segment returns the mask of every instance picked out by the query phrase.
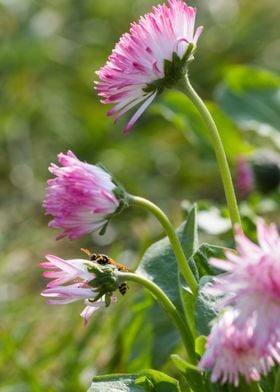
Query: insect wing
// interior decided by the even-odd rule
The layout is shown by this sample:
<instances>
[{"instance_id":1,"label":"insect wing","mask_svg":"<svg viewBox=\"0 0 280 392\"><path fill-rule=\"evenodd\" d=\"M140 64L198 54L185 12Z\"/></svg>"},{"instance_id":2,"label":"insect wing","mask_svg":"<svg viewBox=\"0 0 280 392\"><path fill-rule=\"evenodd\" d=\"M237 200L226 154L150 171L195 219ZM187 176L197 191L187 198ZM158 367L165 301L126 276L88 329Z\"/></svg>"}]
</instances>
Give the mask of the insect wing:
<instances>
[{"instance_id":1,"label":"insect wing","mask_svg":"<svg viewBox=\"0 0 280 392\"><path fill-rule=\"evenodd\" d=\"M130 269L123 265L117 262L113 259L109 258L109 262L113 265L115 266L120 270L128 272L133 272Z\"/></svg>"},{"instance_id":2,"label":"insect wing","mask_svg":"<svg viewBox=\"0 0 280 392\"><path fill-rule=\"evenodd\" d=\"M90 257L92 253L87 249L85 248L81 248L81 251L86 254L86 255Z\"/></svg>"}]
</instances>

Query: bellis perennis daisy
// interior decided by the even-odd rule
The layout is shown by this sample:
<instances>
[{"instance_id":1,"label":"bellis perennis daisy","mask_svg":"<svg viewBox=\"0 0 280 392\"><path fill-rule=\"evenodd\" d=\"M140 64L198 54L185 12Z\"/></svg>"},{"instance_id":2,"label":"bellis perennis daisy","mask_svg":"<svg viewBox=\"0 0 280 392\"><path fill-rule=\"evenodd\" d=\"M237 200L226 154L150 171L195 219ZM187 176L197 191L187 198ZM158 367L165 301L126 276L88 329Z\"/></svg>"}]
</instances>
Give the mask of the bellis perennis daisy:
<instances>
[{"instance_id":1,"label":"bellis perennis daisy","mask_svg":"<svg viewBox=\"0 0 280 392\"><path fill-rule=\"evenodd\" d=\"M114 182L110 174L101 167L81 162L70 150L66 155L61 153L57 156L62 168L52 163L48 170L57 177L48 180L48 185L46 191L46 197L43 203L46 213L52 215L54 219L49 224L50 227L64 229L57 239L67 236L72 240L91 232L104 228L112 215L120 211L122 207L126 205L125 194L122 188Z\"/></svg>"},{"instance_id":2,"label":"bellis perennis daisy","mask_svg":"<svg viewBox=\"0 0 280 392\"><path fill-rule=\"evenodd\" d=\"M226 252L227 260L214 259L210 259L210 263L216 267L227 272L215 278L214 284L209 291L221 298L218 306L222 307L230 305L239 311L239 315L235 322L238 327L243 328L249 320L252 320L253 336L254 346L264 350L273 339L280 346L280 238L275 224L268 226L260 219L257 225L258 245L252 242L238 229L236 234L237 254L230 252Z\"/></svg>"},{"instance_id":3,"label":"bellis perennis daisy","mask_svg":"<svg viewBox=\"0 0 280 392\"><path fill-rule=\"evenodd\" d=\"M108 306L108 302L106 300L106 295L100 295L100 291L103 287L98 287L98 276L91 271L91 262L81 259L65 260L52 255L47 255L45 259L49 260L40 264L40 266L48 270L43 272L44 277L52 279L47 285L46 289L40 294L48 299L48 304L66 304L80 300L83 300L86 306L81 315L87 324L89 319L95 311L101 307ZM110 281L110 276L108 275L107 284L108 288L111 283L112 291L117 288L115 281ZM110 301L116 302L116 298L112 297L110 292Z\"/></svg>"},{"instance_id":4,"label":"bellis perennis daisy","mask_svg":"<svg viewBox=\"0 0 280 392\"><path fill-rule=\"evenodd\" d=\"M255 346L253 333L254 329L254 321L251 319L247 319L242 328L239 328L236 322L240 316L238 310L227 309L221 317L214 324L208 339L205 352L198 366L201 369L206 368L212 370L211 375L211 381L214 382L220 380L222 384L228 382L238 386L240 378L242 375L248 383L261 380L261 375L266 375L274 364L280 362L280 347L279 342L270 341L263 350Z\"/></svg>"},{"instance_id":5,"label":"bellis perennis daisy","mask_svg":"<svg viewBox=\"0 0 280 392\"><path fill-rule=\"evenodd\" d=\"M105 66L96 73L100 79L95 85L99 95L103 98L102 103L116 104L108 113L108 115L115 115L115 121L130 109L138 104L143 103L127 124L125 131L128 131L154 99L164 88L173 86L183 77L186 72L188 61L192 60L195 47L202 30L202 26L194 30L196 9L188 6L183 0L169 0L168 5L164 4L153 8L153 12L147 14L140 18L139 22L131 24L130 32L123 35L110 56Z\"/></svg>"}]
</instances>

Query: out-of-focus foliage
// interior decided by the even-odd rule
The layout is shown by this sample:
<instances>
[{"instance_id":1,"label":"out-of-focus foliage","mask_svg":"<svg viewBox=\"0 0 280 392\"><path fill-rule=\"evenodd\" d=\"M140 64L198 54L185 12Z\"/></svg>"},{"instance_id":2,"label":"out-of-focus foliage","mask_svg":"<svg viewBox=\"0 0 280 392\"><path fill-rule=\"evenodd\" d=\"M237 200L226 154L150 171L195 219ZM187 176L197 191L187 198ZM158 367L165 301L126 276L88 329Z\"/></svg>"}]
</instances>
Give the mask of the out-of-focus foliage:
<instances>
[{"instance_id":1,"label":"out-of-focus foliage","mask_svg":"<svg viewBox=\"0 0 280 392\"><path fill-rule=\"evenodd\" d=\"M70 243L67 239L55 243L55 232L47 228L47 220L41 207L49 162L56 160L57 153L71 149L79 158L94 163L100 160L130 192L150 198L166 210L177 225L184 219L179 203L183 200L209 199L218 204L225 202L214 156L205 128L187 99L176 92L168 92L159 97L127 136L122 133L124 118L115 127L111 118L106 117L107 108L100 104L93 89L96 69L103 65L120 35L129 29L129 23L158 3L150 0L0 0L0 175L0 244L1 250L0 273L0 392L51 391L84 391L89 385L93 375L114 372L138 372L144 368L159 366L170 374L179 375L170 361L154 363L158 331L170 327L163 321L159 326L155 321L164 320L165 315L154 309L153 298L132 286L125 297L109 308L96 314L87 327L83 326L79 313L82 309L82 303L58 307L47 306L39 295L45 284L38 264L48 252L66 258L80 257L80 246L104 252L133 268L149 244L162 235L158 223L141 211L130 209L112 221L105 236L94 235L90 238ZM277 0L213 0L197 0L189 3L198 7L198 24L205 25L195 59L190 68L191 81L207 101L220 128L233 171L237 155L253 153L256 148L267 146L279 153L279 79L280 49L279 30L280 8ZM276 211L279 206L279 193L264 196L255 193L241 204L247 233L252 231L256 214L265 213L270 219L277 220ZM225 229L218 241L230 245L230 235ZM213 238L202 223L203 240ZM251 127L243 127L240 119L249 118ZM256 66L274 74L266 77ZM200 210L209 211L205 203Z\"/></svg>"}]
</instances>

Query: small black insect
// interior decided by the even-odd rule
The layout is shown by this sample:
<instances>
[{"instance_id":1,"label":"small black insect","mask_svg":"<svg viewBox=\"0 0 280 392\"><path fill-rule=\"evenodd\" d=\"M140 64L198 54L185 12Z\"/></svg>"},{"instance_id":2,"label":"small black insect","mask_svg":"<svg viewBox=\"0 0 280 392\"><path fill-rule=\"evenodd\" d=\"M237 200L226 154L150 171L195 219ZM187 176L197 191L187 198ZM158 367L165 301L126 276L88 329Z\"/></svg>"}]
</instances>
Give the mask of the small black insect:
<instances>
[{"instance_id":1,"label":"small black insect","mask_svg":"<svg viewBox=\"0 0 280 392\"><path fill-rule=\"evenodd\" d=\"M110 264L113 265L118 268L119 271L133 272L125 266L115 261L115 260L104 254L100 254L92 253L87 249L81 248L81 249L84 253L88 255L89 259L89 260L94 261L99 264L102 265L106 265ZM118 286L119 292L124 296L126 292L128 287L127 282L123 282Z\"/></svg>"}]
</instances>

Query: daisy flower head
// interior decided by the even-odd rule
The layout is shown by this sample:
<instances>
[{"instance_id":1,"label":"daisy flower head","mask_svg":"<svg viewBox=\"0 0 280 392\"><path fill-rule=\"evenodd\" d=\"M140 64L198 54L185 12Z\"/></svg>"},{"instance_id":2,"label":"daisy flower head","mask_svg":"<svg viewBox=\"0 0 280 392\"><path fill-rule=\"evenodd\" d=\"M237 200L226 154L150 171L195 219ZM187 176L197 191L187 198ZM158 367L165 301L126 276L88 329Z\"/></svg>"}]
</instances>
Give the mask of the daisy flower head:
<instances>
[{"instance_id":1,"label":"daisy flower head","mask_svg":"<svg viewBox=\"0 0 280 392\"><path fill-rule=\"evenodd\" d=\"M92 165L81 161L69 150L66 154L60 153L58 156L60 167L52 163L48 170L56 177L48 180L45 199L43 203L46 213L52 215L53 219L49 224L50 227L64 230L56 239L60 239L67 236L71 241L91 232L105 228L110 218L127 205L125 193L121 186L116 184L113 180L111 175L101 167L96 165Z\"/></svg>"},{"instance_id":2,"label":"daisy flower head","mask_svg":"<svg viewBox=\"0 0 280 392\"><path fill-rule=\"evenodd\" d=\"M263 220L259 220L257 224L258 244L251 242L238 228L236 232L237 254L230 252L226 252L227 260L214 259L210 259L211 264L220 269L227 272L215 278L213 286L209 288L210 293L214 294L220 297L218 305L221 308L228 305L232 306L240 312L236 322L241 328L245 325L248 319L253 320L253 332L254 344L263 349L273 339L280 342L280 238L275 224L266 225Z\"/></svg>"},{"instance_id":3,"label":"daisy flower head","mask_svg":"<svg viewBox=\"0 0 280 392\"><path fill-rule=\"evenodd\" d=\"M129 33L123 34L107 61L106 65L97 72L100 81L96 82L96 89L103 103L116 105L107 113L115 116L115 122L125 113L136 105L141 104L126 126L125 131L129 130L158 94L165 88L169 88L176 84L185 74L187 70L187 63L192 60L197 41L202 31L202 27L195 28L196 9L188 6L183 0L168 0L168 4L164 4L153 7L153 11L141 17L138 23L132 23Z\"/></svg>"},{"instance_id":4,"label":"daisy flower head","mask_svg":"<svg viewBox=\"0 0 280 392\"><path fill-rule=\"evenodd\" d=\"M83 300L86 306L81 315L84 319L86 324L94 312L101 307L107 307L110 303L116 301L116 297L112 297L112 292L118 287L112 273L107 273L101 269L96 269L90 261L78 259L65 260L53 255L46 255L47 261L41 263L40 266L46 269L43 273L44 278L53 279L47 284L47 288L42 291L41 295L47 298L47 303L54 305L61 305Z\"/></svg>"},{"instance_id":5,"label":"daisy flower head","mask_svg":"<svg viewBox=\"0 0 280 392\"><path fill-rule=\"evenodd\" d=\"M262 375L266 375L275 363L280 363L280 344L275 342L270 342L266 349L262 350L254 345L253 330L252 320L248 319L241 329L236 322L239 316L238 311L230 308L225 311L213 325L206 346L206 350L199 363L198 367L200 370L207 369L211 369L211 381L214 382L220 380L221 384L228 382L237 387L239 385L240 377L243 376L247 383L260 380Z\"/></svg>"}]
</instances>

